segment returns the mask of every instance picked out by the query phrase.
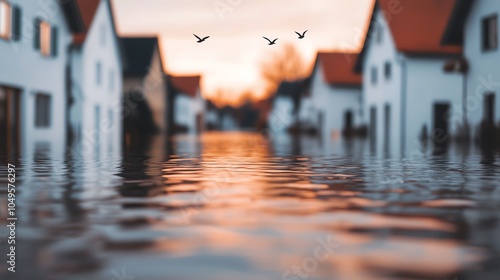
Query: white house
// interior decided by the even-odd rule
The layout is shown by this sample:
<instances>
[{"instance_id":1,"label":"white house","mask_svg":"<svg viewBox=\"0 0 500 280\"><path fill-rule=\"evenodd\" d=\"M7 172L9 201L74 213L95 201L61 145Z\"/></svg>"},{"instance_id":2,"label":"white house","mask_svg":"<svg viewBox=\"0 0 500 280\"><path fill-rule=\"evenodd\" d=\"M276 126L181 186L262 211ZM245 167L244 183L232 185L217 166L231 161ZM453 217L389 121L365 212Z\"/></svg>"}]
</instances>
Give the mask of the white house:
<instances>
[{"instance_id":1,"label":"white house","mask_svg":"<svg viewBox=\"0 0 500 280\"><path fill-rule=\"evenodd\" d=\"M289 128L294 124L293 120L294 120L293 112L294 106L292 98L283 94L282 95L279 91L274 98L273 102L273 106L269 116L269 128L272 132L277 133L285 132Z\"/></svg>"},{"instance_id":2,"label":"white house","mask_svg":"<svg viewBox=\"0 0 500 280\"><path fill-rule=\"evenodd\" d=\"M221 121L222 117L220 109L211 101L207 99L205 103L204 118L206 130L220 130L221 128Z\"/></svg>"},{"instance_id":3,"label":"white house","mask_svg":"<svg viewBox=\"0 0 500 280\"><path fill-rule=\"evenodd\" d=\"M479 138L494 139L488 129L495 126L500 127L500 95L500 78L499 25L498 16L500 12L500 2L484 0L457 0L443 39L444 44L463 46L465 62L466 95L463 96L464 100L463 117L469 125L472 135Z\"/></svg>"},{"instance_id":4,"label":"white house","mask_svg":"<svg viewBox=\"0 0 500 280\"><path fill-rule=\"evenodd\" d=\"M82 154L91 154L98 158L105 155L117 155L121 153L121 121L120 116L122 108L122 61L120 48L115 26L111 4L110 0L76 0L85 26L85 32L78 34L74 37L71 60L72 94L72 103L70 107L71 130L73 139Z\"/></svg>"},{"instance_id":5,"label":"white house","mask_svg":"<svg viewBox=\"0 0 500 280\"><path fill-rule=\"evenodd\" d=\"M310 101L304 105L303 109L306 125L312 125L325 137L338 136L343 133L347 135L353 134L356 127L361 121L361 110L360 106L361 90L361 75L354 72L354 65L357 59L357 54L351 53L329 52L320 52L317 55L311 79L312 79L309 97Z\"/></svg>"},{"instance_id":6,"label":"white house","mask_svg":"<svg viewBox=\"0 0 500 280\"><path fill-rule=\"evenodd\" d=\"M356 71L363 73L362 94L365 120L368 124L370 140L375 151L379 153L409 155L420 149L420 139L429 137L436 146L447 143L456 132L461 119L449 118L461 110L462 90L463 80L460 74L445 73L443 69L445 63L448 59L461 56L461 48L454 46L442 46L440 42L453 7L454 0L436 0L402 1L381 0L376 2L365 42L356 64Z\"/></svg>"},{"instance_id":7,"label":"white house","mask_svg":"<svg viewBox=\"0 0 500 280\"><path fill-rule=\"evenodd\" d=\"M153 130L166 139L168 132L168 91L159 41L156 37L125 37L120 39L124 54L123 82L125 123L124 124L126 140L135 134L145 134L153 132L145 129L145 124L149 121L141 110L138 102L145 101L151 113Z\"/></svg>"},{"instance_id":8,"label":"white house","mask_svg":"<svg viewBox=\"0 0 500 280\"><path fill-rule=\"evenodd\" d=\"M31 154L36 146L42 145L57 157L62 157L66 144L66 85L66 70L68 59L68 47L71 43L73 33L82 32L83 24L78 12L75 1L62 1L51 0L43 1L21 0L0 0L0 149L5 149L11 154L24 155Z\"/></svg>"},{"instance_id":9,"label":"white house","mask_svg":"<svg viewBox=\"0 0 500 280\"><path fill-rule=\"evenodd\" d=\"M281 82L273 98L272 110L270 111L268 123L271 131L277 133L288 131L292 131L297 128L295 126L298 122L299 103L305 94L309 86L310 78L303 79L292 81L285 81Z\"/></svg>"},{"instance_id":10,"label":"white house","mask_svg":"<svg viewBox=\"0 0 500 280\"><path fill-rule=\"evenodd\" d=\"M171 111L172 123L172 133L187 133L192 134L202 132L204 129L204 116L205 100L202 98L200 88L200 76L176 76L168 75L169 86L171 86L172 100L169 110Z\"/></svg>"}]
</instances>

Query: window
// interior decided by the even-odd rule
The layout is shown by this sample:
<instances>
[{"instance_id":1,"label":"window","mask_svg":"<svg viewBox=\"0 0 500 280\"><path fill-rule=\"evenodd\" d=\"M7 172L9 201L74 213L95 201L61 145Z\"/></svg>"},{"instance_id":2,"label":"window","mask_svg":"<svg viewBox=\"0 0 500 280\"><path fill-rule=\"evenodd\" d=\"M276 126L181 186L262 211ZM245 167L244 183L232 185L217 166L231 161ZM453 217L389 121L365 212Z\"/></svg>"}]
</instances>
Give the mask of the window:
<instances>
[{"instance_id":1,"label":"window","mask_svg":"<svg viewBox=\"0 0 500 280\"><path fill-rule=\"evenodd\" d=\"M52 26L47 22L38 18L35 21L35 38L34 45L35 49L40 51L43 56L49 57L53 57L57 56L58 47L58 32L57 28Z\"/></svg>"},{"instance_id":2,"label":"window","mask_svg":"<svg viewBox=\"0 0 500 280\"><path fill-rule=\"evenodd\" d=\"M11 37L11 27L12 19L11 21L12 13L12 9L10 4L4 1L0 1L0 38L6 39L10 39Z\"/></svg>"},{"instance_id":3,"label":"window","mask_svg":"<svg viewBox=\"0 0 500 280\"><path fill-rule=\"evenodd\" d=\"M102 66L100 62L97 62L96 65L96 83L97 85L101 85L102 75Z\"/></svg>"},{"instance_id":4,"label":"window","mask_svg":"<svg viewBox=\"0 0 500 280\"><path fill-rule=\"evenodd\" d=\"M384 73L385 77L387 80L391 78L392 72L392 66L390 62L386 62L384 66Z\"/></svg>"},{"instance_id":5,"label":"window","mask_svg":"<svg viewBox=\"0 0 500 280\"><path fill-rule=\"evenodd\" d=\"M106 41L106 25L103 23L101 23L100 28L100 42L102 46L104 46Z\"/></svg>"},{"instance_id":6,"label":"window","mask_svg":"<svg viewBox=\"0 0 500 280\"><path fill-rule=\"evenodd\" d=\"M482 46L483 50L487 51L490 50L496 50L498 47L498 17L496 14L495 16L491 16L483 19L482 24Z\"/></svg>"},{"instance_id":7,"label":"window","mask_svg":"<svg viewBox=\"0 0 500 280\"><path fill-rule=\"evenodd\" d=\"M51 46L51 29L50 24L44 21L40 21L40 47L41 53L45 56L50 56Z\"/></svg>"},{"instance_id":8,"label":"window","mask_svg":"<svg viewBox=\"0 0 500 280\"><path fill-rule=\"evenodd\" d=\"M50 95L44 94L36 94L35 99L35 126L38 127L49 127L50 125L50 105L51 99Z\"/></svg>"},{"instance_id":9,"label":"window","mask_svg":"<svg viewBox=\"0 0 500 280\"><path fill-rule=\"evenodd\" d=\"M0 39L19 41L21 37L21 10L18 6L9 4L7 1L0 0Z\"/></svg>"},{"instance_id":10,"label":"window","mask_svg":"<svg viewBox=\"0 0 500 280\"><path fill-rule=\"evenodd\" d=\"M111 70L109 72L109 88L111 94L114 89L114 72L115 71Z\"/></svg>"},{"instance_id":11,"label":"window","mask_svg":"<svg viewBox=\"0 0 500 280\"><path fill-rule=\"evenodd\" d=\"M378 72L377 74L377 69L376 67L372 67L371 72L371 80L372 84L376 84L377 82L378 76L377 78Z\"/></svg>"},{"instance_id":12,"label":"window","mask_svg":"<svg viewBox=\"0 0 500 280\"><path fill-rule=\"evenodd\" d=\"M376 41L377 43L381 43L383 38L383 30L381 25L380 23L377 27L376 34Z\"/></svg>"}]
</instances>

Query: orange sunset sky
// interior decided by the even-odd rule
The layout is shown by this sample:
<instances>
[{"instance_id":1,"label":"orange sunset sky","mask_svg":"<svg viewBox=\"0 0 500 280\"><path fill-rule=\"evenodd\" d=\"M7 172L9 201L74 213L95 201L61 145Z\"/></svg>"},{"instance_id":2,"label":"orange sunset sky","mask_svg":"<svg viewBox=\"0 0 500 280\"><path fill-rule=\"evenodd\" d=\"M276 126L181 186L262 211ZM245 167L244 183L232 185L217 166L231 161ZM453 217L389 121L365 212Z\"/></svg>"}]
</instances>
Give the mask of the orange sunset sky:
<instances>
[{"instance_id":1,"label":"orange sunset sky","mask_svg":"<svg viewBox=\"0 0 500 280\"><path fill-rule=\"evenodd\" d=\"M165 71L174 75L199 74L203 77L201 87L204 96L215 101L220 105L226 104L237 105L244 93L249 92L254 100L265 97L265 84L261 82L260 67L263 61L272 57L274 52L279 52L284 43L292 43L302 54L305 61L311 65L318 50L358 51L361 47L374 0L182 0L113 0L118 31L120 36L158 35L161 41ZM192 32L202 36L211 35L209 39L202 44L197 44ZM276 45L268 46L262 36L279 38ZM298 40L294 31L301 32L308 29L305 40Z\"/></svg>"}]
</instances>

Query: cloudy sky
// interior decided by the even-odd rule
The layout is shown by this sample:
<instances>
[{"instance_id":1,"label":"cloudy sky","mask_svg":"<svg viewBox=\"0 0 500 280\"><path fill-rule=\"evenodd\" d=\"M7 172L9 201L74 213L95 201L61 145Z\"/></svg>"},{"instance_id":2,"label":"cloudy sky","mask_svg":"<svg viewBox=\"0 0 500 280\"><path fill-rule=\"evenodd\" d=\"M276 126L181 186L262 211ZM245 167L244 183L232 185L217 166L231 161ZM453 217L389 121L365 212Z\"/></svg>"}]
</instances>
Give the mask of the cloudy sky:
<instances>
[{"instance_id":1,"label":"cloudy sky","mask_svg":"<svg viewBox=\"0 0 500 280\"><path fill-rule=\"evenodd\" d=\"M210 99L219 96L218 100L229 104L237 102L243 93L249 91L257 99L263 95L264 87L260 80L260 67L263 61L272 57L274 52L279 52L281 46L288 42L298 48L307 62L312 63L318 50L356 51L361 47L367 22L374 0L183 0L113 0L119 34L123 36L146 35L157 35L161 37L162 51L166 71L175 75L192 74L199 74L203 75L202 86L203 94ZM204 44L198 44L192 33L211 36ZM262 36L279 38L275 46L268 46ZM304 40L298 40L294 31L301 31L309 30Z\"/></svg>"}]
</instances>

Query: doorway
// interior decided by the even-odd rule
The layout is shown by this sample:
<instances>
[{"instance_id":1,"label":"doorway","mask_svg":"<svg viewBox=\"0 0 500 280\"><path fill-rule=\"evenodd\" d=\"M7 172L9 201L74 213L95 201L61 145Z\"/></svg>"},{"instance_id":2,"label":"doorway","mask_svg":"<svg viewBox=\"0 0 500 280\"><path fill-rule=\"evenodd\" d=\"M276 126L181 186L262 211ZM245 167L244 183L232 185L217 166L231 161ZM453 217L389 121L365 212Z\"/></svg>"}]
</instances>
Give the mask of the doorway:
<instances>
[{"instance_id":1,"label":"doorway","mask_svg":"<svg viewBox=\"0 0 500 280\"><path fill-rule=\"evenodd\" d=\"M369 137L371 142L374 143L376 142L376 138L377 122L377 110L375 106L372 106L370 109L370 118Z\"/></svg>"},{"instance_id":2,"label":"doorway","mask_svg":"<svg viewBox=\"0 0 500 280\"><path fill-rule=\"evenodd\" d=\"M10 157L16 157L20 154L21 138L21 113L20 90L12 88L0 86L0 153L1 153Z\"/></svg>"},{"instance_id":3,"label":"doorway","mask_svg":"<svg viewBox=\"0 0 500 280\"><path fill-rule=\"evenodd\" d=\"M353 112L350 110L349 110L344 113L344 123L343 132L344 136L352 136L353 132Z\"/></svg>"},{"instance_id":4,"label":"doorway","mask_svg":"<svg viewBox=\"0 0 500 280\"><path fill-rule=\"evenodd\" d=\"M202 113L197 113L196 116L196 133L202 133L204 129L203 118L203 117Z\"/></svg>"},{"instance_id":5,"label":"doorway","mask_svg":"<svg viewBox=\"0 0 500 280\"><path fill-rule=\"evenodd\" d=\"M483 118L486 123L493 126L495 122L495 94L493 93L486 93L484 97L484 114Z\"/></svg>"},{"instance_id":6,"label":"doorway","mask_svg":"<svg viewBox=\"0 0 500 280\"><path fill-rule=\"evenodd\" d=\"M487 93L484 95L483 106L483 118L480 131L481 135L481 141L483 146L488 147L496 142L496 138L495 111L495 93Z\"/></svg>"},{"instance_id":7,"label":"doorway","mask_svg":"<svg viewBox=\"0 0 500 280\"><path fill-rule=\"evenodd\" d=\"M384 149L386 153L389 151L390 144L391 118L391 109L390 104L385 104L384 109Z\"/></svg>"},{"instance_id":8,"label":"doorway","mask_svg":"<svg viewBox=\"0 0 500 280\"><path fill-rule=\"evenodd\" d=\"M449 129L449 123L447 118L450 112L450 105L447 103L434 103L434 114L433 118L434 120L434 124L433 129L431 134L431 138L434 145L434 153L436 154L445 152L448 144L450 140Z\"/></svg>"}]
</instances>

